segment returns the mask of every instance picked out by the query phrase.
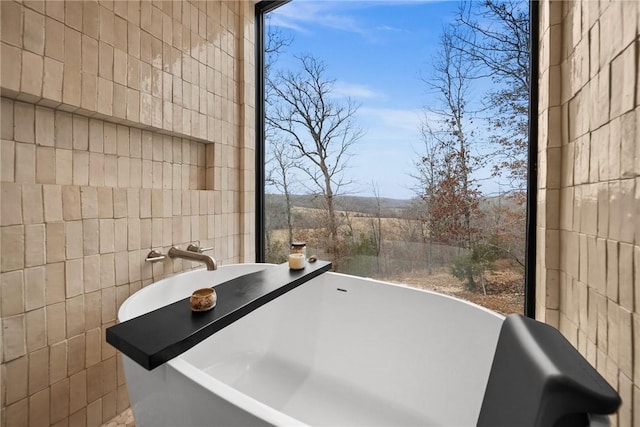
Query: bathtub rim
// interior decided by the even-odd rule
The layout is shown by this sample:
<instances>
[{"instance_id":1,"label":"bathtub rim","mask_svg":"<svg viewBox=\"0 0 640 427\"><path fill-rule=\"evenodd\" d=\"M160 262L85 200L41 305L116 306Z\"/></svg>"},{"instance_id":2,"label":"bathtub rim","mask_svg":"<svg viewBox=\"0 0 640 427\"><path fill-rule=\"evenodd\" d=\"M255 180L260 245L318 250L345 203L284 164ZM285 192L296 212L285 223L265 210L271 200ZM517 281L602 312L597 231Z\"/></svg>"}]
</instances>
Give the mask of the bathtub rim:
<instances>
[{"instance_id":1,"label":"bathtub rim","mask_svg":"<svg viewBox=\"0 0 640 427\"><path fill-rule=\"evenodd\" d=\"M467 304L484 312L495 316L504 321L505 316L473 302L435 291L411 287L410 285L401 283L395 283L369 277L359 276L330 271L326 273L327 274L349 278L354 278L376 283L382 285L397 287L411 291L423 292L431 294ZM170 280L174 280L180 276L194 274L194 273L206 271L203 267L189 270L176 273L165 277L142 288L125 299L118 310L117 317L118 322L126 321L145 313L131 315L128 313L130 305L134 303L134 296L139 293L150 287L155 286ZM263 266L270 267L279 265L272 263L260 263L254 262L252 263L238 263L222 265L218 268L223 268L239 266ZM185 295L186 299L190 295Z\"/></svg>"},{"instance_id":2,"label":"bathtub rim","mask_svg":"<svg viewBox=\"0 0 640 427\"><path fill-rule=\"evenodd\" d=\"M328 272L325 274L328 274L350 278L362 279L367 281L376 283L382 285L397 287L410 291L423 292L457 302L461 302L486 313L494 316L503 321L507 317L495 311L470 301L436 291L418 288L413 287L407 284L401 283L395 283L368 277L358 276L336 272Z\"/></svg>"}]
</instances>

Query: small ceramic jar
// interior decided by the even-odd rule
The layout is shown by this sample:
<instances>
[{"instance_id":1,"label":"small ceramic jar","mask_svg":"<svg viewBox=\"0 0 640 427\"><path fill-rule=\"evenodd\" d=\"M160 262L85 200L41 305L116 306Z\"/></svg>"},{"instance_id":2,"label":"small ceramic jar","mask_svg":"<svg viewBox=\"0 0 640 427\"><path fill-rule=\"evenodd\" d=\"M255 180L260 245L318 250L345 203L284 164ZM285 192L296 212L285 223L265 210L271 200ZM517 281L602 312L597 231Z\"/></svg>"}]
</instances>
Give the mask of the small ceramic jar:
<instances>
[{"instance_id":1,"label":"small ceramic jar","mask_svg":"<svg viewBox=\"0 0 640 427\"><path fill-rule=\"evenodd\" d=\"M290 269L295 270L300 270L305 268L306 260L304 254L296 253L291 253L293 254L289 254L288 260L289 266Z\"/></svg>"},{"instance_id":2,"label":"small ceramic jar","mask_svg":"<svg viewBox=\"0 0 640 427\"><path fill-rule=\"evenodd\" d=\"M290 255L289 253L288 261L290 269L297 270L304 269L306 264L306 244L303 242L293 242L291 245Z\"/></svg>"},{"instance_id":3,"label":"small ceramic jar","mask_svg":"<svg viewBox=\"0 0 640 427\"><path fill-rule=\"evenodd\" d=\"M190 298L190 303L192 311L196 312L205 311L212 309L216 305L217 297L216 293L214 288L202 288L194 291Z\"/></svg>"}]
</instances>

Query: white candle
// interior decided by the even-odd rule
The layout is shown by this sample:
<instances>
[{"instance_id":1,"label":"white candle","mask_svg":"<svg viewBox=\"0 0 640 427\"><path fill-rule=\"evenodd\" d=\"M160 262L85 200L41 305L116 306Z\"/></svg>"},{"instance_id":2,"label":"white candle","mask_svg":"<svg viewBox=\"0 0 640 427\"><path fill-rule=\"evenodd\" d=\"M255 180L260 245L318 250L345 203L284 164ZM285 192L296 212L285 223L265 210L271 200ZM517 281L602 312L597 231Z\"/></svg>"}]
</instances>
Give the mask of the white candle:
<instances>
[{"instance_id":1,"label":"white candle","mask_svg":"<svg viewBox=\"0 0 640 427\"><path fill-rule=\"evenodd\" d=\"M305 268L305 255L301 253L292 253L294 254L289 254L288 261L290 269L298 270L301 269Z\"/></svg>"}]
</instances>

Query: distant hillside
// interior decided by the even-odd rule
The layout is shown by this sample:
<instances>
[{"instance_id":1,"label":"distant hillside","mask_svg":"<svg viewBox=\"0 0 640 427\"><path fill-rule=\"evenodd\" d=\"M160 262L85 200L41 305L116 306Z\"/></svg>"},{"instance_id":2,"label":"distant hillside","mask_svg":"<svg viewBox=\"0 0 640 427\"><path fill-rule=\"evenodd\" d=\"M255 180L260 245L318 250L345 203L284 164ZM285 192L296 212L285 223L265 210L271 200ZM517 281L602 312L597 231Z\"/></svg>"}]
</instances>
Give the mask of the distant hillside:
<instances>
[{"instance_id":1,"label":"distant hillside","mask_svg":"<svg viewBox=\"0 0 640 427\"><path fill-rule=\"evenodd\" d=\"M374 213L377 209L377 201L375 197L353 196L338 196L336 199L336 206L338 210L346 210L354 212L369 213ZM409 207L412 201L403 199L380 198L380 203L383 216L387 216L394 217ZM311 208L317 208L321 206L322 200L322 196L306 195L292 195L292 204L294 207ZM273 204L277 205L284 204L284 196L279 194L265 194L267 204Z\"/></svg>"},{"instance_id":2,"label":"distant hillside","mask_svg":"<svg viewBox=\"0 0 640 427\"><path fill-rule=\"evenodd\" d=\"M375 197L355 196L337 196L336 209L341 210L373 215L377 215L377 201ZM402 214L411 207L415 200L385 198L380 199L382 217L391 218L395 218L402 217ZM322 197L311 195L292 195L292 206L300 208L309 208L313 209L322 208ZM484 197L480 202L480 206L484 209L501 205L501 204L513 208L519 204L513 199L508 197L498 196ZM284 196L279 194L266 194L265 197L268 206L284 206Z\"/></svg>"}]
</instances>

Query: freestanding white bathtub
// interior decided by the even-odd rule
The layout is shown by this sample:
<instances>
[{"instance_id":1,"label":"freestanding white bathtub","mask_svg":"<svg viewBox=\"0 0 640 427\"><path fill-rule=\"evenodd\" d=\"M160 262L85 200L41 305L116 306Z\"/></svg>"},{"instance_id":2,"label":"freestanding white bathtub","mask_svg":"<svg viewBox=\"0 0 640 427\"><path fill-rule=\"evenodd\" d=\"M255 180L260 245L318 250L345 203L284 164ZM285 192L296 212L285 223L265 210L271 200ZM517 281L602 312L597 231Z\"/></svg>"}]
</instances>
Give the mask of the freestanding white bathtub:
<instances>
[{"instance_id":1,"label":"freestanding white bathtub","mask_svg":"<svg viewBox=\"0 0 640 427\"><path fill-rule=\"evenodd\" d=\"M479 306L438 294L377 281L334 273L325 273L272 301L210 337L190 350L149 372L124 355L125 374L137 427L158 426L340 425L344 426L371 425L474 426L478 417L503 317ZM150 284L126 300L119 309L119 321L124 321L189 296L195 289L220 283L235 277L274 266L266 264L239 264L220 267L217 271L194 270Z\"/></svg>"}]
</instances>

